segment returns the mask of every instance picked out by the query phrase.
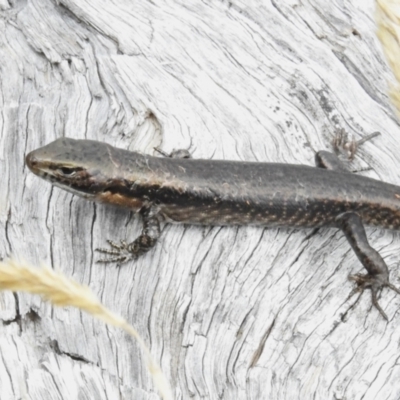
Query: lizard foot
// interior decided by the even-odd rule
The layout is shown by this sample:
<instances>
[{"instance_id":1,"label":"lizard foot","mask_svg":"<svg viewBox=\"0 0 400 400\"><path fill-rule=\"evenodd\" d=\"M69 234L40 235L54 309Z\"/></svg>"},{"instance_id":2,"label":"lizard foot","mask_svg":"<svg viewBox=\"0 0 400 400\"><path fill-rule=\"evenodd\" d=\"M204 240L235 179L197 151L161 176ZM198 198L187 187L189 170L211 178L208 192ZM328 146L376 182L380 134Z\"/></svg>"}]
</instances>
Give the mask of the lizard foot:
<instances>
[{"instance_id":1,"label":"lizard foot","mask_svg":"<svg viewBox=\"0 0 400 400\"><path fill-rule=\"evenodd\" d=\"M360 145L373 138L381 134L379 132L375 132L371 134L366 136L359 140L355 140L354 137L350 140L347 133L344 129L339 129L336 133L334 138L332 144L336 153L340 153L342 150L346 153L349 160L353 160L356 153Z\"/></svg>"},{"instance_id":2,"label":"lizard foot","mask_svg":"<svg viewBox=\"0 0 400 400\"><path fill-rule=\"evenodd\" d=\"M101 253L109 255L110 257L98 259L97 262L102 263L110 263L119 262L124 263L138 257L138 252L134 243L129 244L125 241L121 240L119 244L111 240L107 240L108 244L110 245L110 249L102 248L98 248L95 250Z\"/></svg>"},{"instance_id":3,"label":"lizard foot","mask_svg":"<svg viewBox=\"0 0 400 400\"><path fill-rule=\"evenodd\" d=\"M372 305L377 309L384 319L388 321L388 317L381 307L378 302L378 295L384 287L388 287L390 289L394 291L398 294L400 294L400 290L390 283L386 274L382 275L358 274L353 275L349 275L349 279L355 282L356 284L355 288L351 292L347 300L351 298L355 293L360 293L356 301L350 308L354 308L360 299L365 289L370 289L371 291Z\"/></svg>"}]
</instances>

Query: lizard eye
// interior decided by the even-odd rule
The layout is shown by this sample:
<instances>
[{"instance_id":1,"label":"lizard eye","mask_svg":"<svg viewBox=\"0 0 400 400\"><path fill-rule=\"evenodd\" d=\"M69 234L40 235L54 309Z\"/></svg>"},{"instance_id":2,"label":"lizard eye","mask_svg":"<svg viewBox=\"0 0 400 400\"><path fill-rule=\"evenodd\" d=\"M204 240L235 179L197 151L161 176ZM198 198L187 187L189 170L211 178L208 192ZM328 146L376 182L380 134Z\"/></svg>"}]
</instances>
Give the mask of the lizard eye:
<instances>
[{"instance_id":1,"label":"lizard eye","mask_svg":"<svg viewBox=\"0 0 400 400\"><path fill-rule=\"evenodd\" d=\"M77 170L73 168L63 167L58 169L58 172L63 175L66 176L70 177L76 174Z\"/></svg>"}]
</instances>

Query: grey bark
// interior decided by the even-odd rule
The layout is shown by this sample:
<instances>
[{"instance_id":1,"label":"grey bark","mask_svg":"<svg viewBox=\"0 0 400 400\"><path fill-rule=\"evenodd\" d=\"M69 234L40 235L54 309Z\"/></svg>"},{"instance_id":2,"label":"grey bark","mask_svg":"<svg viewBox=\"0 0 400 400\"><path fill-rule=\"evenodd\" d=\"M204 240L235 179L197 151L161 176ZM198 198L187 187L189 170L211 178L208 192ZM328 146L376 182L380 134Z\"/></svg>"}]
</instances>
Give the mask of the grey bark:
<instances>
[{"instance_id":1,"label":"grey bark","mask_svg":"<svg viewBox=\"0 0 400 400\"><path fill-rule=\"evenodd\" d=\"M315 150L328 149L335 134L343 129L357 139L374 131L383 132L380 138L363 145L350 168L371 169L363 174L393 183L400 183L400 128L387 95L387 83L392 77L375 34L374 1L239 1L153 1L0 0L0 257L15 255L36 264L45 263L91 288L105 305L123 316L139 330L172 385L176 399L399 399L400 393L399 338L400 298L385 290L380 301L390 320L388 325L372 306L368 293L343 322L342 316L352 303L347 298L352 286L346 277L362 268L341 232L326 228L312 234L309 230L179 226L165 225L159 245L140 259L120 268L96 264L95 248L104 246L106 239L135 238L140 230L137 219L129 212L87 202L51 186L30 173L24 165L24 154L61 136L102 140L119 147L151 153L154 145L166 150L189 148L193 157L312 164ZM73 309L56 309L36 297L24 294L0 294L0 399L158 399L138 347L127 335ZM393 283L399 285L399 233L368 228L369 239L390 266Z\"/></svg>"}]
</instances>

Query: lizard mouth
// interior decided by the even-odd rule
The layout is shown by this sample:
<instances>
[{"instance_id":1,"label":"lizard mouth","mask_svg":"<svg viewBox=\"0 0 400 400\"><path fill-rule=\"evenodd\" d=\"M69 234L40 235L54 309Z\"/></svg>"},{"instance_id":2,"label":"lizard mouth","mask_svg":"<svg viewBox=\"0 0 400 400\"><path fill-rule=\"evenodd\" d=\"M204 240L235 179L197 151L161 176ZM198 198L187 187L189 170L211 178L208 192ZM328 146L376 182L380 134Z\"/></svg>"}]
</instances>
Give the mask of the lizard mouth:
<instances>
[{"instance_id":1,"label":"lizard mouth","mask_svg":"<svg viewBox=\"0 0 400 400\"><path fill-rule=\"evenodd\" d=\"M46 163L40 161L35 155L35 151L28 153L25 159L28 167L33 173L45 180L49 181L53 185L69 192L75 195L88 199L93 199L96 195L80 188L79 190L75 188L72 181L63 177L59 174L56 175L54 171L46 165ZM60 171L63 170L64 175L68 176L68 175L72 176L71 170L70 172L68 168L59 168Z\"/></svg>"},{"instance_id":2,"label":"lizard mouth","mask_svg":"<svg viewBox=\"0 0 400 400\"><path fill-rule=\"evenodd\" d=\"M60 188L73 194L86 199L92 200L96 198L96 195L94 194L81 191L74 188L70 185L61 183L59 181L51 179L51 175L47 178L43 176L44 179L47 179L55 186Z\"/></svg>"},{"instance_id":3,"label":"lizard mouth","mask_svg":"<svg viewBox=\"0 0 400 400\"><path fill-rule=\"evenodd\" d=\"M52 175L42 170L38 170L38 171L37 175L51 183L54 186L60 188L73 194L86 199L92 200L97 196L94 194L75 189L71 184L65 182L61 182L56 178Z\"/></svg>"}]
</instances>

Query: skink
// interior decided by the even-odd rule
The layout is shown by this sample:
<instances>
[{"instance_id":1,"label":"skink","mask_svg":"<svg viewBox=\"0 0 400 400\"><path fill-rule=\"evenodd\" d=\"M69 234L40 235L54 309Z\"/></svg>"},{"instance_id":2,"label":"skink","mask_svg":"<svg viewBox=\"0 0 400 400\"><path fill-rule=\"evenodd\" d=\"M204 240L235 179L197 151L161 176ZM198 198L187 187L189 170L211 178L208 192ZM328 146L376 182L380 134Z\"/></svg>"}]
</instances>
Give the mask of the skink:
<instances>
[{"instance_id":1,"label":"skink","mask_svg":"<svg viewBox=\"0 0 400 400\"><path fill-rule=\"evenodd\" d=\"M400 290L390 283L388 267L378 252L369 245L363 223L390 229L400 229L400 187L351 173L334 153L323 151L316 153L317 168L301 165L192 159L184 152L177 152L166 158L145 155L116 148L102 142L61 138L28 154L25 160L31 171L55 185L87 199L126 207L139 213L144 221L141 235L129 244L122 240L120 244L110 241L111 249L97 249L111 256L105 262L123 262L141 255L154 246L160 235L160 221L192 224L215 225L245 225L250 224L271 227L281 226L292 227L337 227L343 231L359 259L367 271L364 275L359 274L351 276L360 294L368 287L371 291L373 304L387 320L386 315L378 303L377 296L383 287L388 287L400 294Z\"/></svg>"}]
</instances>

